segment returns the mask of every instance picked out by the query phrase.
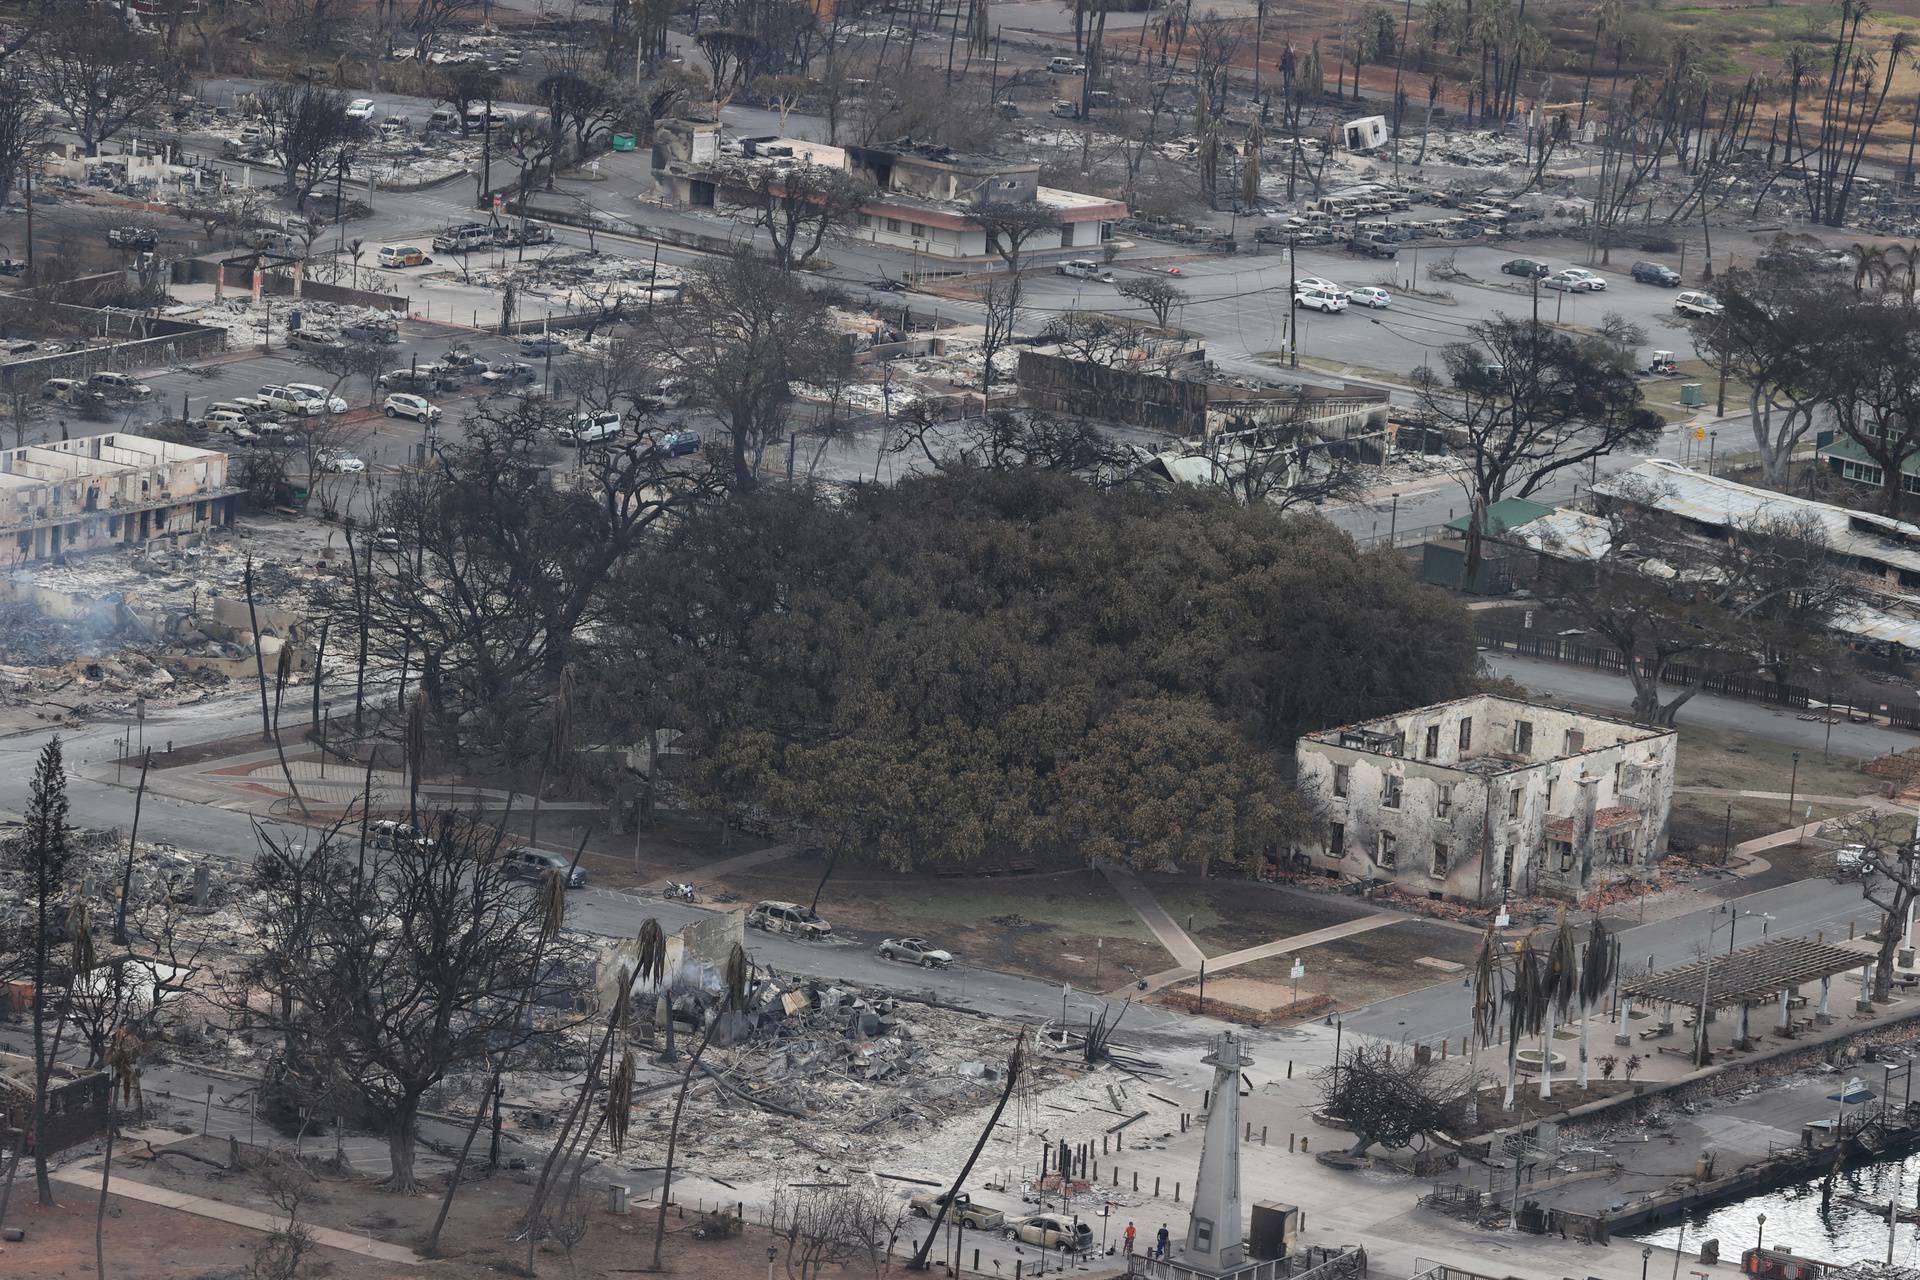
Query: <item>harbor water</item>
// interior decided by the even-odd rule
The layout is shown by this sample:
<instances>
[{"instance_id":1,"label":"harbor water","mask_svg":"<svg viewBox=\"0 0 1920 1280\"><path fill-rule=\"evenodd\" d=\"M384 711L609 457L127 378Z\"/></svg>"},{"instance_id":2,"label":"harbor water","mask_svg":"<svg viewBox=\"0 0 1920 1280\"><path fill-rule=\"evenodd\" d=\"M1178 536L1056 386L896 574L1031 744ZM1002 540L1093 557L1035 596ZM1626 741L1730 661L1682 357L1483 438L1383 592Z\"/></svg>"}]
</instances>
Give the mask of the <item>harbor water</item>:
<instances>
[{"instance_id":1,"label":"harbor water","mask_svg":"<svg viewBox=\"0 0 1920 1280\"><path fill-rule=\"evenodd\" d=\"M1730 1203L1686 1213L1683 1242L1681 1224L1671 1223L1635 1237L1648 1243L1669 1248L1679 1246L1685 1254L1696 1258L1701 1242L1718 1239L1721 1262L1737 1264L1741 1253L1757 1244L1831 1262L1887 1261L1890 1235L1884 1207L1894 1198L1902 1211L1920 1216L1920 1153L1846 1169L1836 1178L1830 1206L1821 1209L1822 1176ZM1920 1269L1920 1222L1896 1222L1891 1230L1892 1262ZM1848 1198L1875 1203L1880 1212L1847 1202Z\"/></svg>"}]
</instances>

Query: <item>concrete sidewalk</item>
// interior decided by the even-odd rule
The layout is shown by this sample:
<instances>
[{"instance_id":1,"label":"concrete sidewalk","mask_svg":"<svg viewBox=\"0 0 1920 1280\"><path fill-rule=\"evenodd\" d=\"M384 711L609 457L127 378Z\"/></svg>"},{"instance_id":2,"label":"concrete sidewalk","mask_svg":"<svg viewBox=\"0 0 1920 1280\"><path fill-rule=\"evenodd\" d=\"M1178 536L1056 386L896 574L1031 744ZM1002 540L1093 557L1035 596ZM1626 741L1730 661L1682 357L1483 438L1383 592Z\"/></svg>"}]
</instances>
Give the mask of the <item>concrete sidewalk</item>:
<instances>
[{"instance_id":1,"label":"concrete sidewalk","mask_svg":"<svg viewBox=\"0 0 1920 1280\"><path fill-rule=\"evenodd\" d=\"M1130 870L1103 863L1101 871L1115 891L1125 900L1172 958L1184 967L1191 967L1196 971L1207 959L1202 951L1171 917L1147 888L1139 882Z\"/></svg>"}]
</instances>

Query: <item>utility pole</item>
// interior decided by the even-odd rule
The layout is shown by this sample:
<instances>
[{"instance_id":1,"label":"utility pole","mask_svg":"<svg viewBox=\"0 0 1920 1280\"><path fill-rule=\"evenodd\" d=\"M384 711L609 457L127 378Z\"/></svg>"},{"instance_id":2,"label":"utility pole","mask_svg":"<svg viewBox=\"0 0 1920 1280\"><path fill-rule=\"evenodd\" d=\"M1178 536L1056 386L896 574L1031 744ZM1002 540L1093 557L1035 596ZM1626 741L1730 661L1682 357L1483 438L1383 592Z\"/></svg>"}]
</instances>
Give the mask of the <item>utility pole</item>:
<instances>
[{"instance_id":1,"label":"utility pole","mask_svg":"<svg viewBox=\"0 0 1920 1280\"><path fill-rule=\"evenodd\" d=\"M1290 236L1288 243L1289 271L1289 312L1288 335L1289 363L1291 367L1298 367L1297 332L1299 310L1296 298L1297 284L1297 262L1296 258L1297 236Z\"/></svg>"}]
</instances>

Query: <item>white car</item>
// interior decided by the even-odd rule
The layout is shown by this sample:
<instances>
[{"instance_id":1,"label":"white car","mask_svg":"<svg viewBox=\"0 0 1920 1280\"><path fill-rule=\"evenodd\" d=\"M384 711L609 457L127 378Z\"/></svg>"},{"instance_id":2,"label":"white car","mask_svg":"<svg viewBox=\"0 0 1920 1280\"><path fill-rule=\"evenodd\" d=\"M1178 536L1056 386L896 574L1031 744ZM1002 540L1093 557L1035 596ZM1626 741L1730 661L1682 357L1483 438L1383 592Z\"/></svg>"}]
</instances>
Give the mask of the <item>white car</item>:
<instances>
[{"instance_id":1,"label":"white car","mask_svg":"<svg viewBox=\"0 0 1920 1280\"><path fill-rule=\"evenodd\" d=\"M1317 310L1327 315L1347 310L1348 302L1346 298L1323 290L1301 286L1294 295L1294 306Z\"/></svg>"},{"instance_id":2,"label":"white car","mask_svg":"<svg viewBox=\"0 0 1920 1280\"><path fill-rule=\"evenodd\" d=\"M329 449L320 451L316 460L320 470L328 472L350 474L364 473L367 469L367 464L363 459L341 450Z\"/></svg>"},{"instance_id":3,"label":"white car","mask_svg":"<svg viewBox=\"0 0 1920 1280\"><path fill-rule=\"evenodd\" d=\"M386 417L407 417L418 421L435 422L442 416L441 408L432 404L422 396L406 393L392 393L387 396L383 406Z\"/></svg>"},{"instance_id":4,"label":"white car","mask_svg":"<svg viewBox=\"0 0 1920 1280\"><path fill-rule=\"evenodd\" d=\"M1706 292L1688 291L1677 295L1673 304L1673 310L1680 315L1694 318L1720 316L1725 308L1716 298Z\"/></svg>"},{"instance_id":5,"label":"white car","mask_svg":"<svg viewBox=\"0 0 1920 1280\"><path fill-rule=\"evenodd\" d=\"M1351 302L1376 309L1387 309L1391 303L1391 295L1382 288L1369 286L1354 289L1351 294Z\"/></svg>"},{"instance_id":6,"label":"white car","mask_svg":"<svg viewBox=\"0 0 1920 1280\"><path fill-rule=\"evenodd\" d=\"M347 106L344 113L347 119L358 121L368 121L372 119L376 110L374 100L363 97L354 99Z\"/></svg>"},{"instance_id":7,"label":"white car","mask_svg":"<svg viewBox=\"0 0 1920 1280\"><path fill-rule=\"evenodd\" d=\"M1607 287L1605 279L1592 272L1577 268L1569 268L1541 280L1542 285L1549 289L1574 292L1591 292L1604 291Z\"/></svg>"},{"instance_id":8,"label":"white car","mask_svg":"<svg viewBox=\"0 0 1920 1280\"><path fill-rule=\"evenodd\" d=\"M324 404L326 413L334 415L346 414L349 408L348 402L342 397L331 394L317 384L290 383L285 384L288 390L306 393L309 399Z\"/></svg>"},{"instance_id":9,"label":"white car","mask_svg":"<svg viewBox=\"0 0 1920 1280\"><path fill-rule=\"evenodd\" d=\"M1296 293L1311 290L1331 294L1345 301L1349 295L1348 290L1333 281L1318 277L1300 277L1295 282Z\"/></svg>"}]
</instances>

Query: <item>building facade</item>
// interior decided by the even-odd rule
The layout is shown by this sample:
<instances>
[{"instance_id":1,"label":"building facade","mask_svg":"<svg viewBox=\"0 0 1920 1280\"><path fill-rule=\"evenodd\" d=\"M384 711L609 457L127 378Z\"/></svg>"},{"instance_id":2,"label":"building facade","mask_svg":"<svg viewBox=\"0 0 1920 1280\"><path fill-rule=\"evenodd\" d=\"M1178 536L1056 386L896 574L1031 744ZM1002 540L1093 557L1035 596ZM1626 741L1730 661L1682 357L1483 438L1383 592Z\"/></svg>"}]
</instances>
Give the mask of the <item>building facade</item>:
<instances>
[{"instance_id":1,"label":"building facade","mask_svg":"<svg viewBox=\"0 0 1920 1280\"><path fill-rule=\"evenodd\" d=\"M123 433L101 435L0 450L0 569L198 532L233 521L239 488L228 483L228 457L224 453Z\"/></svg>"},{"instance_id":2,"label":"building facade","mask_svg":"<svg viewBox=\"0 0 1920 1280\"><path fill-rule=\"evenodd\" d=\"M1301 737L1295 745L1299 784L1319 806L1323 821L1316 841L1297 851L1312 867L1332 874L1383 880L1438 898L1486 903L1519 896L1548 896L1577 901L1602 884L1643 877L1666 850L1677 740L1675 732L1487 694Z\"/></svg>"},{"instance_id":3,"label":"building facade","mask_svg":"<svg viewBox=\"0 0 1920 1280\"><path fill-rule=\"evenodd\" d=\"M1049 210L1057 225L1026 240L1022 252L1041 255L1062 251L1096 253L1128 208L1120 201L1040 185L1037 162L1010 162L905 140L888 146L844 147L787 138L746 138L736 156L723 150L720 126L709 122L668 121L657 130L651 162L655 180L670 198L697 209L729 205L729 191L744 187L752 169L814 164L860 175L874 183L875 197L863 206L846 233L855 239L907 249L937 259L992 259L996 250L970 211L987 203L1035 204Z\"/></svg>"}]
</instances>

